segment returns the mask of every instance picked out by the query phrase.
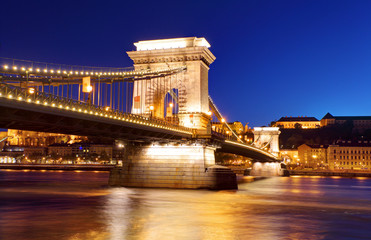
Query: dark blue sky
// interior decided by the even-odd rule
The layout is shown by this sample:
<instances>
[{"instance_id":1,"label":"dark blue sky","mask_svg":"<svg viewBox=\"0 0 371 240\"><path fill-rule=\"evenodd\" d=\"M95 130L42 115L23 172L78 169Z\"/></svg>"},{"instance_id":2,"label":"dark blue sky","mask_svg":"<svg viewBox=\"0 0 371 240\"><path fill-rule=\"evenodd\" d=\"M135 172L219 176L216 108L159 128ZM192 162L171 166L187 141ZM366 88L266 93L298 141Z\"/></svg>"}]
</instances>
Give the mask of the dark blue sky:
<instances>
[{"instance_id":1,"label":"dark blue sky","mask_svg":"<svg viewBox=\"0 0 371 240\"><path fill-rule=\"evenodd\" d=\"M251 126L266 125L282 116L313 116L321 119L328 111L334 115L371 115L371 0L344 0L298 0L288 1L284 0L208 1L196 0L178 1L48 1L3 1L1 5L0 26L0 56L39 61L81 65L126 67L133 64L124 51L135 50L133 42L154 39L197 36L206 38L211 45L211 50L217 59L211 66L209 74L209 93L229 121L249 122Z\"/></svg>"}]
</instances>

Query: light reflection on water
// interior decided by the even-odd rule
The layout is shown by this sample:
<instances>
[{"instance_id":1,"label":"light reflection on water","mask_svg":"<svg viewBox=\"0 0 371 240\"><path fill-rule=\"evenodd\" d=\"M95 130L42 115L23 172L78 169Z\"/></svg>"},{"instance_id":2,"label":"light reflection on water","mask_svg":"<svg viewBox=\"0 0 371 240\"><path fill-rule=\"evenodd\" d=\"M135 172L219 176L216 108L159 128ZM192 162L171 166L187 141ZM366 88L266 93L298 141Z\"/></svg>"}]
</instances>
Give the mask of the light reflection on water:
<instances>
[{"instance_id":1,"label":"light reflection on water","mask_svg":"<svg viewBox=\"0 0 371 240\"><path fill-rule=\"evenodd\" d=\"M351 239L368 238L371 233L368 229L371 218L371 179L326 178L322 177L284 177L270 178L250 183L240 184L238 191L175 190L167 189L110 188L106 186L108 173L96 172L75 172L0 171L0 239L115 239L255 239Z\"/></svg>"}]
</instances>

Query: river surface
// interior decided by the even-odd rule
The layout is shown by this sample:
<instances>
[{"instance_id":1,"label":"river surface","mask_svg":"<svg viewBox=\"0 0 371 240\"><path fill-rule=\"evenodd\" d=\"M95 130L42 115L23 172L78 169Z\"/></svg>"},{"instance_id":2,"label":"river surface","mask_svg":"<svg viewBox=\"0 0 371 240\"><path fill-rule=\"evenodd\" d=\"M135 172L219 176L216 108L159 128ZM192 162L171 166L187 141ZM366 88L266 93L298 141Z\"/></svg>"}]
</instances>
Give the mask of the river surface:
<instances>
[{"instance_id":1,"label":"river surface","mask_svg":"<svg viewBox=\"0 0 371 240\"><path fill-rule=\"evenodd\" d=\"M371 179L363 178L297 177L275 177L248 183L239 184L239 191L179 190L165 189L111 188L107 186L108 172L29 171L10 171L0 170L0 239L50 240L109 239L143 239L150 240L185 239L189 240L208 239L329 239L371 239Z\"/></svg>"}]
</instances>

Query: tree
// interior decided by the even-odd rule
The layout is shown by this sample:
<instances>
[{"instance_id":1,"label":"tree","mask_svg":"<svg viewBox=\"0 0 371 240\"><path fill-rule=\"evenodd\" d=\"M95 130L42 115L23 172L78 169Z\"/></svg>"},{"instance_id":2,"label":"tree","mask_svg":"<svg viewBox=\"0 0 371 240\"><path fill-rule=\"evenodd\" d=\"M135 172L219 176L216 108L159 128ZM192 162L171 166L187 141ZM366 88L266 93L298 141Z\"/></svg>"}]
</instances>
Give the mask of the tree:
<instances>
[{"instance_id":1,"label":"tree","mask_svg":"<svg viewBox=\"0 0 371 240\"><path fill-rule=\"evenodd\" d=\"M302 125L299 123L295 123L294 128L297 129L302 129Z\"/></svg>"}]
</instances>

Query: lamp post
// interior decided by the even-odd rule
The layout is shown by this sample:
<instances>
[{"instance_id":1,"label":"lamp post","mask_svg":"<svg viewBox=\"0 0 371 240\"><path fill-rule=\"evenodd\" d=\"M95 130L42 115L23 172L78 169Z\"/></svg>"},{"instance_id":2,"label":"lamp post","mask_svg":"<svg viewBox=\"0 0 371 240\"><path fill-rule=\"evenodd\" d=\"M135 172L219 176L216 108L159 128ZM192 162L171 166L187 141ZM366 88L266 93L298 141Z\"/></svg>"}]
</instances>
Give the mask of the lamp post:
<instances>
[{"instance_id":1,"label":"lamp post","mask_svg":"<svg viewBox=\"0 0 371 240\"><path fill-rule=\"evenodd\" d=\"M90 106L91 102L91 95L93 88L90 84L87 88L88 94L88 103Z\"/></svg>"},{"instance_id":2,"label":"lamp post","mask_svg":"<svg viewBox=\"0 0 371 240\"><path fill-rule=\"evenodd\" d=\"M153 116L154 105L153 107L152 104L149 108L150 110L150 118L154 117Z\"/></svg>"}]
</instances>

